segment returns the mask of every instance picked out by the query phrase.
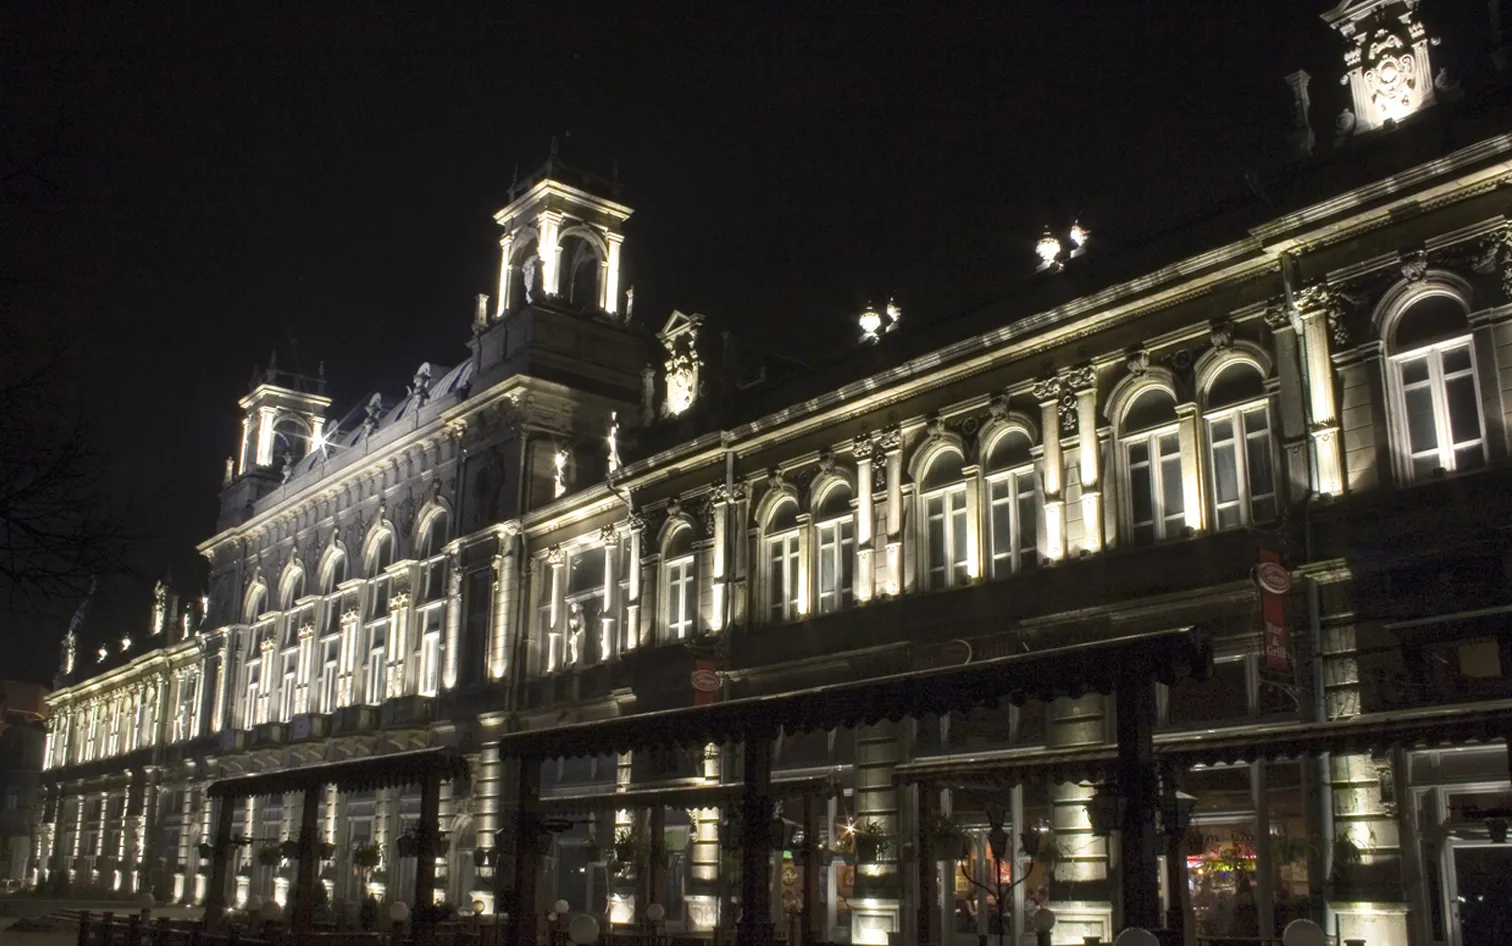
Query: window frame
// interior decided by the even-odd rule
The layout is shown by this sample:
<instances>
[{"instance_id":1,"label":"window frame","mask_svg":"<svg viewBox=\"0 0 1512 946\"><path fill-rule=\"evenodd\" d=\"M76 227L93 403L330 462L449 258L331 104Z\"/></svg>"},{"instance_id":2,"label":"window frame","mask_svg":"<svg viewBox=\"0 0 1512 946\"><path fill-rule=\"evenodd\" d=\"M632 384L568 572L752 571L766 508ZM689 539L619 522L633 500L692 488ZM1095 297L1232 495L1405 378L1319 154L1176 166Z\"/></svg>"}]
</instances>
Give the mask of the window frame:
<instances>
[{"instance_id":1,"label":"window frame","mask_svg":"<svg viewBox=\"0 0 1512 946\"><path fill-rule=\"evenodd\" d=\"M697 633L697 551L691 550L663 562L663 582L662 580L664 625L669 641L680 641L685 640ZM674 587L679 589L678 595L673 594Z\"/></svg>"},{"instance_id":2,"label":"window frame","mask_svg":"<svg viewBox=\"0 0 1512 946\"><path fill-rule=\"evenodd\" d=\"M1271 522L1281 513L1281 480L1276 447L1274 418L1269 396L1255 398L1206 410L1202 416L1202 432L1207 464L1206 474L1212 531L1223 531L1252 527L1258 523ZM1217 443L1213 435L1213 425L1226 420L1232 422L1238 497L1231 503L1239 510L1238 523L1226 526L1222 524L1218 483ZM1251 475L1248 444L1251 439L1265 440L1271 480L1271 491L1267 494L1254 494ZM1258 411L1264 411L1266 424L1265 433L1258 437L1250 431L1245 416ZM1256 502L1268 496L1275 511L1269 517L1257 519L1254 512Z\"/></svg>"},{"instance_id":3,"label":"window frame","mask_svg":"<svg viewBox=\"0 0 1512 946\"><path fill-rule=\"evenodd\" d=\"M856 518L854 512L849 511L832 517L816 525L814 535L815 560L814 579L814 611L820 614L836 613L853 607L855 602L855 584ZM827 589L824 582L826 556L833 556L833 561L829 563L836 578L836 587ZM834 535L832 542L827 536Z\"/></svg>"},{"instance_id":4,"label":"window frame","mask_svg":"<svg viewBox=\"0 0 1512 946\"><path fill-rule=\"evenodd\" d=\"M941 591L966 586L971 583L970 566L970 546L972 539L970 516L970 504L967 494L969 483L963 479L921 493L919 498L920 528L924 539L919 551L924 591ZM943 575L943 582L936 585L933 578L936 569L931 552L931 519L930 504L937 500L941 502L942 542L941 546L945 559L939 570ZM965 553L956 561L957 521L964 532ZM958 496L960 503L959 509L954 508L952 503Z\"/></svg>"},{"instance_id":5,"label":"window frame","mask_svg":"<svg viewBox=\"0 0 1512 946\"><path fill-rule=\"evenodd\" d=\"M1405 483L1412 484L1434 481L1438 469L1446 476L1483 468L1489 463L1486 420L1473 332L1467 333L1401 352L1392 352L1387 358L1392 390L1392 409L1396 437L1395 452ZM1416 474L1407 403L1408 389L1425 386L1430 394L1439 464L1426 477ZM1453 428L1448 406L1447 382L1468 376L1472 385L1479 437L1456 445L1453 440ZM1424 359L1428 368L1428 380L1409 384L1404 379L1404 369L1407 363ZM1467 368L1446 374L1443 364L1445 355L1463 348L1470 360ZM1457 467L1457 450L1479 447L1480 464L1462 469Z\"/></svg>"},{"instance_id":6,"label":"window frame","mask_svg":"<svg viewBox=\"0 0 1512 946\"><path fill-rule=\"evenodd\" d=\"M1032 459L1030 462L995 470L984 477L987 544L988 574L994 578L1005 578L1039 566L1039 512L1043 504L1037 466ZM1010 508L1009 550L1005 553L999 553L996 508L1000 502L995 496L996 486L1005 483L1009 485L1009 496L1003 503ZM1021 505L1027 499L1030 504L1033 521L1033 546L1029 549L1023 549L1023 518ZM1030 488L1027 498L1020 488L1020 481L1027 478ZM1009 570L1000 573L998 565L1000 559L1008 559ZM1025 562L1025 554L1033 556L1033 561Z\"/></svg>"},{"instance_id":7,"label":"window frame","mask_svg":"<svg viewBox=\"0 0 1512 946\"><path fill-rule=\"evenodd\" d=\"M1147 545L1139 540L1139 530L1142 524L1134 521L1134 471L1137 465L1131 458L1131 448L1137 445L1144 446L1148 457L1141 463L1150 469L1150 496L1152 516L1150 523L1152 538L1148 546L1183 538L1186 523L1185 496L1183 490L1177 489L1182 499L1181 509L1173 513L1166 509L1163 461L1169 456L1159 451L1159 442L1166 437L1175 439L1176 447L1174 455L1180 475L1184 478L1186 473L1182 464L1180 434L1180 419L1161 426L1123 434L1119 437L1121 487L1124 500L1122 517L1131 545L1137 547ZM1183 517L1174 535L1167 532L1167 522L1175 516Z\"/></svg>"}]
</instances>

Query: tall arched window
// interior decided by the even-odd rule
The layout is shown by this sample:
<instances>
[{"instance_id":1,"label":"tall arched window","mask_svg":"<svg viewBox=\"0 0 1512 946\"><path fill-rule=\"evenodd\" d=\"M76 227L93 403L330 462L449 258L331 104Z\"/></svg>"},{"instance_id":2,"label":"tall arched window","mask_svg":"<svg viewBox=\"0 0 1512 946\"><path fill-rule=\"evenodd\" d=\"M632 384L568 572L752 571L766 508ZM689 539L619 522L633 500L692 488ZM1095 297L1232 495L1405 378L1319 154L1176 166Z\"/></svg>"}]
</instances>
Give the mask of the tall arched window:
<instances>
[{"instance_id":1,"label":"tall arched window","mask_svg":"<svg viewBox=\"0 0 1512 946\"><path fill-rule=\"evenodd\" d=\"M1207 386L1204 399L1204 416L1210 463L1210 483L1215 529L1224 530L1274 520L1279 510L1269 406L1261 371L1251 362L1235 360L1220 369Z\"/></svg>"},{"instance_id":2,"label":"tall arched window","mask_svg":"<svg viewBox=\"0 0 1512 946\"><path fill-rule=\"evenodd\" d=\"M340 584L347 580L347 566L346 555L337 548L328 554L321 573L321 593L327 595L334 593Z\"/></svg>"},{"instance_id":3,"label":"tall arched window","mask_svg":"<svg viewBox=\"0 0 1512 946\"><path fill-rule=\"evenodd\" d=\"M815 507L817 569L816 605L819 613L831 613L851 606L853 598L855 551L855 521L851 506L852 492L847 482L837 479L824 488Z\"/></svg>"},{"instance_id":4,"label":"tall arched window","mask_svg":"<svg viewBox=\"0 0 1512 946\"><path fill-rule=\"evenodd\" d=\"M1031 437L1022 427L1012 427L999 434L990 444L985 463L988 500L988 515L991 573L994 577L1003 577L1034 566L1038 563L1037 540L1038 499Z\"/></svg>"},{"instance_id":5,"label":"tall arched window","mask_svg":"<svg viewBox=\"0 0 1512 946\"><path fill-rule=\"evenodd\" d=\"M936 450L930 457L919 484L923 511L925 540L924 555L924 569L926 590L936 590L965 585L969 580L970 527L963 467L964 457L955 447L944 447Z\"/></svg>"},{"instance_id":6,"label":"tall arched window","mask_svg":"<svg viewBox=\"0 0 1512 946\"><path fill-rule=\"evenodd\" d=\"M666 542L663 551L663 589L665 623L668 639L674 641L686 639L696 631L697 601L697 579L696 556L693 546L693 531L691 526L683 525L675 530Z\"/></svg>"},{"instance_id":7,"label":"tall arched window","mask_svg":"<svg viewBox=\"0 0 1512 946\"><path fill-rule=\"evenodd\" d=\"M1421 481L1437 475L1479 468L1486 463L1484 427L1472 340L1463 303L1457 297L1435 292L1410 303L1393 322L1388 341L1391 379L1395 394L1399 451L1411 481Z\"/></svg>"},{"instance_id":8,"label":"tall arched window","mask_svg":"<svg viewBox=\"0 0 1512 946\"><path fill-rule=\"evenodd\" d=\"M267 611L268 594L266 586L259 582L253 586L247 597L244 609L244 621L249 624L258 621Z\"/></svg>"},{"instance_id":9,"label":"tall arched window","mask_svg":"<svg viewBox=\"0 0 1512 946\"><path fill-rule=\"evenodd\" d=\"M1125 517L1134 544L1142 545L1180 536L1185 522L1180 438L1174 398L1165 388L1151 385L1136 395L1124 414L1120 429L1127 503Z\"/></svg>"},{"instance_id":10,"label":"tall arched window","mask_svg":"<svg viewBox=\"0 0 1512 946\"><path fill-rule=\"evenodd\" d=\"M365 631L367 650L363 692L364 702L371 704L381 703L387 696L387 649L389 632L390 592L391 577L385 570L392 564L394 553L394 535L390 529L384 528L369 541L364 566L365 576L368 580L367 593L368 597L367 620Z\"/></svg>"},{"instance_id":11,"label":"tall arched window","mask_svg":"<svg viewBox=\"0 0 1512 946\"><path fill-rule=\"evenodd\" d=\"M444 595L445 581L445 560L443 554L448 537L449 515L443 508L433 513L424 524L417 544L418 558L423 562L420 601L424 603L438 600Z\"/></svg>"},{"instance_id":12,"label":"tall arched window","mask_svg":"<svg viewBox=\"0 0 1512 946\"><path fill-rule=\"evenodd\" d=\"M768 512L763 530L766 569L765 580L768 619L773 623L799 618L801 600L800 537L797 500L790 497L784 497L775 503Z\"/></svg>"},{"instance_id":13,"label":"tall arched window","mask_svg":"<svg viewBox=\"0 0 1512 946\"><path fill-rule=\"evenodd\" d=\"M287 611L291 610L299 599L304 597L305 582L303 569L296 567L285 574L280 593L280 610Z\"/></svg>"}]
</instances>

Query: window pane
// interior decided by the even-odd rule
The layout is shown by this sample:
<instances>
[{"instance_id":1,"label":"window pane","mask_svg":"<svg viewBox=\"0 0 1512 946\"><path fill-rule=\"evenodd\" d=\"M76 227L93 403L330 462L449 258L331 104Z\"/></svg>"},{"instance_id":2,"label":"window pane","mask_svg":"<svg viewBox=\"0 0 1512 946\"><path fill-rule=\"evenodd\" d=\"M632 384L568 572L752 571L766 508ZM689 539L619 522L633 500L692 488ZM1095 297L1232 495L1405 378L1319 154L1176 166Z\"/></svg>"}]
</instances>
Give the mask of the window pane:
<instances>
[{"instance_id":1,"label":"window pane","mask_svg":"<svg viewBox=\"0 0 1512 946\"><path fill-rule=\"evenodd\" d=\"M1436 450L1438 442L1431 391L1426 385L1404 392L1406 407L1409 448L1414 455Z\"/></svg>"},{"instance_id":2,"label":"window pane","mask_svg":"<svg viewBox=\"0 0 1512 946\"><path fill-rule=\"evenodd\" d=\"M682 622L687 625L686 631L691 631L697 606L696 602L697 584L694 579L691 562L683 566L682 600Z\"/></svg>"},{"instance_id":3,"label":"window pane","mask_svg":"<svg viewBox=\"0 0 1512 946\"><path fill-rule=\"evenodd\" d=\"M1009 559L1013 534L1013 507L1009 500L1009 481L1001 480L992 484L992 501L991 512L993 575L1007 574L1010 566Z\"/></svg>"},{"instance_id":4,"label":"window pane","mask_svg":"<svg viewBox=\"0 0 1512 946\"><path fill-rule=\"evenodd\" d=\"M1239 501L1239 494L1237 459L1232 440L1224 443L1213 443L1213 460L1215 499L1220 508Z\"/></svg>"},{"instance_id":5,"label":"window pane","mask_svg":"<svg viewBox=\"0 0 1512 946\"><path fill-rule=\"evenodd\" d=\"M959 491L951 495L952 512L951 517L951 559L952 569L958 582L966 579L967 559L968 531L964 491Z\"/></svg>"},{"instance_id":6,"label":"window pane","mask_svg":"<svg viewBox=\"0 0 1512 946\"><path fill-rule=\"evenodd\" d=\"M1161 457L1162 497L1164 516L1169 521L1183 512L1182 479L1179 439L1177 435L1171 434L1159 437L1159 446Z\"/></svg>"},{"instance_id":7,"label":"window pane","mask_svg":"<svg viewBox=\"0 0 1512 946\"><path fill-rule=\"evenodd\" d=\"M1019 475L1016 487L1018 492L1018 532L1021 567L1031 567L1037 559L1036 546L1036 514L1033 478L1032 474L1025 473Z\"/></svg>"},{"instance_id":8,"label":"window pane","mask_svg":"<svg viewBox=\"0 0 1512 946\"><path fill-rule=\"evenodd\" d=\"M1457 445L1481 439L1480 416L1476 399L1474 379L1472 375L1462 375L1445 382L1446 402L1449 416L1452 442Z\"/></svg>"},{"instance_id":9,"label":"window pane","mask_svg":"<svg viewBox=\"0 0 1512 946\"><path fill-rule=\"evenodd\" d=\"M841 533L840 554L841 586L841 598L839 605L843 607L849 605L853 594L854 578L854 530L852 521L847 519L840 526Z\"/></svg>"},{"instance_id":10,"label":"window pane","mask_svg":"<svg viewBox=\"0 0 1512 946\"><path fill-rule=\"evenodd\" d=\"M1129 460L1130 464L1138 464L1148 462L1148 447L1146 442L1141 440L1136 442L1130 443L1128 447Z\"/></svg>"},{"instance_id":11,"label":"window pane","mask_svg":"<svg viewBox=\"0 0 1512 946\"><path fill-rule=\"evenodd\" d=\"M931 588L943 587L945 582L946 552L945 522L942 496L934 496L927 501L928 567Z\"/></svg>"},{"instance_id":12,"label":"window pane","mask_svg":"<svg viewBox=\"0 0 1512 946\"><path fill-rule=\"evenodd\" d=\"M1442 365L1444 374L1447 375L1469 370L1471 366L1470 352L1468 345L1442 352Z\"/></svg>"},{"instance_id":13,"label":"window pane","mask_svg":"<svg viewBox=\"0 0 1512 946\"><path fill-rule=\"evenodd\" d=\"M1246 464L1251 497L1255 500L1274 492L1274 483L1270 439L1268 434L1261 434L1257 436L1253 434L1247 438ZM1256 520L1260 519L1257 506Z\"/></svg>"},{"instance_id":14,"label":"window pane","mask_svg":"<svg viewBox=\"0 0 1512 946\"><path fill-rule=\"evenodd\" d=\"M1429 370L1426 356L1405 361L1401 363L1401 372L1403 385L1426 382L1429 376Z\"/></svg>"},{"instance_id":15,"label":"window pane","mask_svg":"<svg viewBox=\"0 0 1512 946\"><path fill-rule=\"evenodd\" d=\"M1153 518L1153 499L1151 478L1148 466L1140 466L1130 469L1131 501L1131 519L1136 525L1151 522Z\"/></svg>"}]
</instances>

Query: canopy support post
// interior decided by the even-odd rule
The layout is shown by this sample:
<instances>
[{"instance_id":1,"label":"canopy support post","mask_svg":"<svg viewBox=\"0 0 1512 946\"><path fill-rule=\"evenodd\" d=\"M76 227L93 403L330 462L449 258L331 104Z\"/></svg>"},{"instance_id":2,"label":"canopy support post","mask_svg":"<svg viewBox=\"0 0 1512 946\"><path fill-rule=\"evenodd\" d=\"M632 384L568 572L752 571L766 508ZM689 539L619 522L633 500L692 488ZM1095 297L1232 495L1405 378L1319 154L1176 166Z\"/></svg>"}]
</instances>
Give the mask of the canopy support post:
<instances>
[{"instance_id":1,"label":"canopy support post","mask_svg":"<svg viewBox=\"0 0 1512 946\"><path fill-rule=\"evenodd\" d=\"M324 786L305 786L302 795L301 818L298 838L297 870L293 895L294 911L292 920L294 931L301 932L308 931L314 922L314 885L319 882L316 878L317 852L318 805Z\"/></svg>"},{"instance_id":2,"label":"canopy support post","mask_svg":"<svg viewBox=\"0 0 1512 946\"><path fill-rule=\"evenodd\" d=\"M774 932L771 916L771 890L770 863L772 854L770 836L773 807L770 791L773 735L765 732L746 732L743 744L744 782L740 801L743 836L741 840L741 896L740 917L737 927L737 946L767 946L773 942Z\"/></svg>"},{"instance_id":3,"label":"canopy support post","mask_svg":"<svg viewBox=\"0 0 1512 946\"><path fill-rule=\"evenodd\" d=\"M232 836L233 806L235 799L228 797L221 797L212 837L213 850L211 872L204 913L204 919L207 926L214 927L218 925L226 910L226 889L230 851L233 845Z\"/></svg>"},{"instance_id":4,"label":"canopy support post","mask_svg":"<svg viewBox=\"0 0 1512 946\"><path fill-rule=\"evenodd\" d=\"M1153 729L1156 713L1154 685L1149 675L1130 670L1121 675L1115 695L1117 734L1117 787L1125 803L1120 835L1120 873L1124 926L1155 930L1161 926L1158 889L1158 864L1155 820L1158 812L1158 779L1153 747Z\"/></svg>"}]
</instances>

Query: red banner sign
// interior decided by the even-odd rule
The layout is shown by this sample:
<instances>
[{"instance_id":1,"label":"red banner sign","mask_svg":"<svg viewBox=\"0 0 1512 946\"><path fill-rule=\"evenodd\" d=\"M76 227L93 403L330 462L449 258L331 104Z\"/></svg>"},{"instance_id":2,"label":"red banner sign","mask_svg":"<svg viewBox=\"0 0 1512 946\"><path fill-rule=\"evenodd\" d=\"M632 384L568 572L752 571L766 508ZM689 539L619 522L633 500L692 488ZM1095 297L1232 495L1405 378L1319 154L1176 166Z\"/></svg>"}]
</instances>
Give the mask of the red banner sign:
<instances>
[{"instance_id":1,"label":"red banner sign","mask_svg":"<svg viewBox=\"0 0 1512 946\"><path fill-rule=\"evenodd\" d=\"M1260 554L1261 561L1254 573L1255 581L1261 592L1261 608L1263 627L1263 638L1266 669L1285 670L1289 668L1289 651L1284 612L1285 596L1291 587L1291 575L1281 562L1279 553L1272 550L1262 550Z\"/></svg>"},{"instance_id":2,"label":"red banner sign","mask_svg":"<svg viewBox=\"0 0 1512 946\"><path fill-rule=\"evenodd\" d=\"M714 663L710 661L696 661L691 677L691 683L694 693L694 705L708 705L713 703L721 682Z\"/></svg>"}]
</instances>

